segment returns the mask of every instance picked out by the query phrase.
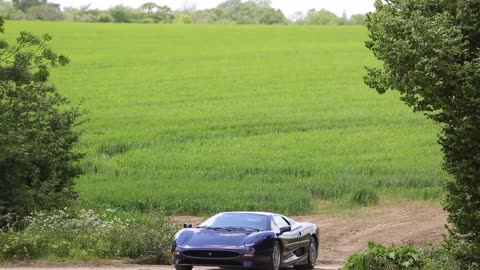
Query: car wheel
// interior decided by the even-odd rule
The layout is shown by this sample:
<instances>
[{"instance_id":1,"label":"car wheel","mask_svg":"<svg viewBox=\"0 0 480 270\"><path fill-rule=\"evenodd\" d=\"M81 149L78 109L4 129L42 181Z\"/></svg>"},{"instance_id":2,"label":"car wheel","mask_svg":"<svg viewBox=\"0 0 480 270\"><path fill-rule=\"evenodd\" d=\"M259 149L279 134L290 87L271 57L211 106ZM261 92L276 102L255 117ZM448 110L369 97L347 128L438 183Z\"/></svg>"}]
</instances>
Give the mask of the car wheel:
<instances>
[{"instance_id":1,"label":"car wheel","mask_svg":"<svg viewBox=\"0 0 480 270\"><path fill-rule=\"evenodd\" d=\"M318 251L316 242L314 237L312 237L311 236L309 245L308 250L307 264L305 265L301 265L293 267L296 269L313 269L315 268L316 260L318 256Z\"/></svg>"},{"instance_id":2,"label":"car wheel","mask_svg":"<svg viewBox=\"0 0 480 270\"><path fill-rule=\"evenodd\" d=\"M270 265L270 269L268 270L278 270L280 269L281 261L281 249L279 244L276 240L273 245L271 259Z\"/></svg>"},{"instance_id":3,"label":"car wheel","mask_svg":"<svg viewBox=\"0 0 480 270\"><path fill-rule=\"evenodd\" d=\"M193 266L183 265L176 265L175 268L177 270L192 270L193 268Z\"/></svg>"}]
</instances>

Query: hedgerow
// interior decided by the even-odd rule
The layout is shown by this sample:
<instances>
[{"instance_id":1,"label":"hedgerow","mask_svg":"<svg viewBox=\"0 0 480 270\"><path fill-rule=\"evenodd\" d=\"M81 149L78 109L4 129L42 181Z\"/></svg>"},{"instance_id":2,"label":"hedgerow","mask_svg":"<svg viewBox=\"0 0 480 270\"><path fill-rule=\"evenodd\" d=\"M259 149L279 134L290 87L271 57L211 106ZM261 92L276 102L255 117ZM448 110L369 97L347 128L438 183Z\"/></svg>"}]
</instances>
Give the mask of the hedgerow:
<instances>
[{"instance_id":1,"label":"hedgerow","mask_svg":"<svg viewBox=\"0 0 480 270\"><path fill-rule=\"evenodd\" d=\"M169 250L173 229L160 214L150 214L133 218L124 218L117 216L116 211L108 209L102 212L91 210L65 210L58 210L50 213L40 212L33 213L23 218L19 218L11 214L3 217L4 226L0 232L0 261L31 260L77 261L130 258L135 259L151 253L157 254L159 262L169 263Z\"/></svg>"}]
</instances>

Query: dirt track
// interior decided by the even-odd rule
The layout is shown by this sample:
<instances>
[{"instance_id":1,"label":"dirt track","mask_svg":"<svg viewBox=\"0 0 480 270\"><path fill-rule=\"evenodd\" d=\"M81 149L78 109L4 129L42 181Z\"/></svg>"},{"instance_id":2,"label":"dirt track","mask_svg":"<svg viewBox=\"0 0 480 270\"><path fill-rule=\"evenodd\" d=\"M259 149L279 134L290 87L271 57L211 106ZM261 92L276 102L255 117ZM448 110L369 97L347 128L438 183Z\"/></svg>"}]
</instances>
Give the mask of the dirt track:
<instances>
[{"instance_id":1,"label":"dirt track","mask_svg":"<svg viewBox=\"0 0 480 270\"><path fill-rule=\"evenodd\" d=\"M445 233L446 214L440 207L418 204L406 204L394 206L383 206L361 209L360 215L350 218L340 218L324 215L299 216L294 219L314 222L320 227L320 246L319 269L326 270L331 270L340 268L348 256L364 249L370 240L388 245L395 245L409 243L419 244L434 243L442 240L442 234ZM91 270L95 269L108 270L134 269L141 270L162 270L173 269L173 266L133 266L129 265L97 266L36 265L24 267L12 267L18 270L26 270L44 268L50 268L70 270ZM203 219L196 217L177 217L172 220L179 223L187 221L195 223L199 223ZM212 269L197 267L193 269Z\"/></svg>"}]
</instances>

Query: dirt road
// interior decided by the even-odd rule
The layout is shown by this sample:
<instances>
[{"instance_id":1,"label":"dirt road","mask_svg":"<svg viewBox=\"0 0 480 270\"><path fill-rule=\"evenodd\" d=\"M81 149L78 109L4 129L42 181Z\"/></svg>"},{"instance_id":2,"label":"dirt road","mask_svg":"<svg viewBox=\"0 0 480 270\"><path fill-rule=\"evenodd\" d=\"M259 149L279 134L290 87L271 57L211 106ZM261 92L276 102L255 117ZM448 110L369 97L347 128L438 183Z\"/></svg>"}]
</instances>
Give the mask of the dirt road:
<instances>
[{"instance_id":1,"label":"dirt road","mask_svg":"<svg viewBox=\"0 0 480 270\"><path fill-rule=\"evenodd\" d=\"M439 207L419 203L390 206L383 206L360 209L361 213L350 218L336 217L329 215L315 215L294 217L294 219L315 222L320 227L320 251L317 269L328 270L339 269L351 254L364 250L369 240L389 245L396 245L408 243L421 244L440 242L445 231L446 213ZM36 265L30 266L0 268L7 269L24 270L54 268L58 270L91 270L95 269L106 270L120 270L124 269L147 270L172 270L173 266L138 266L124 265L102 266ZM172 220L179 223L187 221L199 224L203 219L196 217L177 217ZM202 270L213 269L196 267L194 269Z\"/></svg>"}]
</instances>

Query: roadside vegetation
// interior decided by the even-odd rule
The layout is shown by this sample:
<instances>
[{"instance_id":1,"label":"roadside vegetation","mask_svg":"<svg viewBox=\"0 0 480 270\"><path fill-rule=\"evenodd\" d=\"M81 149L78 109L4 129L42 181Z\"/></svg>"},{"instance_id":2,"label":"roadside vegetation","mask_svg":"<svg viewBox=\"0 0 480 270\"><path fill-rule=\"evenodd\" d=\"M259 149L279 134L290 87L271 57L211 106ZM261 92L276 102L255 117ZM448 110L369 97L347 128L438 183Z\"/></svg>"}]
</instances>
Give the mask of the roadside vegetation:
<instances>
[{"instance_id":1,"label":"roadside vegetation","mask_svg":"<svg viewBox=\"0 0 480 270\"><path fill-rule=\"evenodd\" d=\"M454 257L451 251L444 247L426 246L428 247L419 248L414 246L386 247L380 244L374 243L369 243L367 251L363 253L357 253L349 258L343 270L421 270L436 270L440 269L445 270L455 270L466 269L461 267L461 265Z\"/></svg>"},{"instance_id":2,"label":"roadside vegetation","mask_svg":"<svg viewBox=\"0 0 480 270\"><path fill-rule=\"evenodd\" d=\"M146 214L124 213L109 209L100 212L92 210L80 210L74 208L45 212L36 212L23 217L12 214L1 216L0 241L0 262L33 260L62 261L72 262L81 261L96 261L116 259L137 259L148 255L155 256L158 263L168 264L170 260L170 247L175 229L166 221L161 213L150 213Z\"/></svg>"}]
</instances>

